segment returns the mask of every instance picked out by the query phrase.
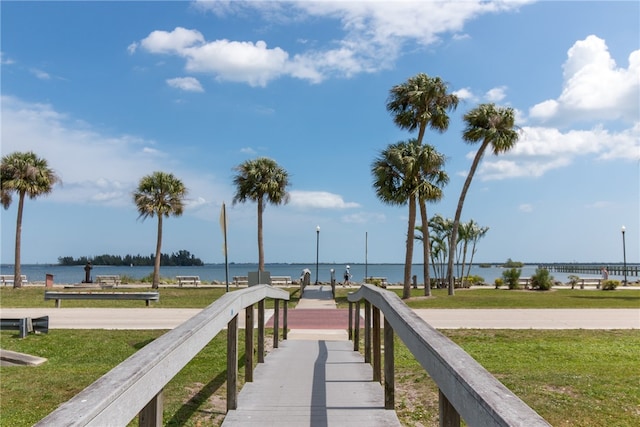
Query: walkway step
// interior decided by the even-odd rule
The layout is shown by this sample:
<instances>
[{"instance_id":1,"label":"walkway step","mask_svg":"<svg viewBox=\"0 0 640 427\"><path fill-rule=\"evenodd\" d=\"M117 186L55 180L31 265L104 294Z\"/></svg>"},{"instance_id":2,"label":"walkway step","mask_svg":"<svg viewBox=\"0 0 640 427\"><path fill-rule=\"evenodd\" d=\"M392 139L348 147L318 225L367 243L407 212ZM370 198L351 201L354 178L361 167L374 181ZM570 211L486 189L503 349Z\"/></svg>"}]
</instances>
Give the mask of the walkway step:
<instances>
[{"instance_id":1,"label":"walkway step","mask_svg":"<svg viewBox=\"0 0 640 427\"><path fill-rule=\"evenodd\" d=\"M279 348L273 349L265 359L265 364L259 364L254 373L254 382L245 384L238 397L238 410L229 411L222 425L226 427L243 426L378 426L401 426L394 410L384 410L384 391L380 384L372 381L372 370L370 365L365 363L360 353L353 351L353 344L349 341L299 341L287 340L280 343Z\"/></svg>"}]
</instances>

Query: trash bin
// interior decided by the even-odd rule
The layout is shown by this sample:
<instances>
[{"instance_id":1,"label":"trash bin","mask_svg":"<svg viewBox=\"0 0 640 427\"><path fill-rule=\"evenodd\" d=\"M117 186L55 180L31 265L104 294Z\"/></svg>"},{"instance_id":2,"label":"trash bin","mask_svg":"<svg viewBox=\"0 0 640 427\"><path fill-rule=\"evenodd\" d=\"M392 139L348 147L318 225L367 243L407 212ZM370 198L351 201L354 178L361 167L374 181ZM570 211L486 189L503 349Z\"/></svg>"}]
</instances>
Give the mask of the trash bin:
<instances>
[{"instance_id":1,"label":"trash bin","mask_svg":"<svg viewBox=\"0 0 640 427\"><path fill-rule=\"evenodd\" d=\"M45 286L48 288L52 288L53 286L53 278L54 278L53 274L46 273L46 277Z\"/></svg>"}]
</instances>

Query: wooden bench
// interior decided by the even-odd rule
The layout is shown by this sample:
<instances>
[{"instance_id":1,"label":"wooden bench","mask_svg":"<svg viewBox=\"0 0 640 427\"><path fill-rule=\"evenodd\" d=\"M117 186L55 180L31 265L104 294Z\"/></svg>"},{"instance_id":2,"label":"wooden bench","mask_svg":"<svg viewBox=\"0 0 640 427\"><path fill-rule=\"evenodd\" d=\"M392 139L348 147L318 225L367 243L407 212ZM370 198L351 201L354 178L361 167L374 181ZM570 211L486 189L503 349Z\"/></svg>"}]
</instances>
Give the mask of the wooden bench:
<instances>
[{"instance_id":1,"label":"wooden bench","mask_svg":"<svg viewBox=\"0 0 640 427\"><path fill-rule=\"evenodd\" d=\"M248 285L248 276L234 276L233 278L233 282L237 288L240 284L247 285Z\"/></svg>"},{"instance_id":2,"label":"wooden bench","mask_svg":"<svg viewBox=\"0 0 640 427\"><path fill-rule=\"evenodd\" d=\"M18 330L19 332L20 338L25 338L28 333L48 333L49 317L47 316L36 318L4 318L0 319L0 330Z\"/></svg>"},{"instance_id":3,"label":"wooden bench","mask_svg":"<svg viewBox=\"0 0 640 427\"><path fill-rule=\"evenodd\" d=\"M96 283L100 285L101 286L116 286L116 287L121 283L121 279L119 275L97 275L96 278Z\"/></svg>"},{"instance_id":4,"label":"wooden bench","mask_svg":"<svg viewBox=\"0 0 640 427\"><path fill-rule=\"evenodd\" d=\"M385 277L375 277L371 276L366 278L365 277L365 282L370 283L379 283L381 288L386 288L388 284L387 278Z\"/></svg>"},{"instance_id":5,"label":"wooden bench","mask_svg":"<svg viewBox=\"0 0 640 427\"><path fill-rule=\"evenodd\" d=\"M292 284L292 281L291 276L271 276L271 283L274 287L276 284L281 285L288 285Z\"/></svg>"},{"instance_id":6,"label":"wooden bench","mask_svg":"<svg viewBox=\"0 0 640 427\"><path fill-rule=\"evenodd\" d=\"M159 292L155 291L149 292L75 292L53 291L45 291L44 300L55 300L56 304L56 308L60 308L62 299L71 300L142 300L146 301L146 306L150 306L151 301L159 302Z\"/></svg>"},{"instance_id":7,"label":"wooden bench","mask_svg":"<svg viewBox=\"0 0 640 427\"><path fill-rule=\"evenodd\" d=\"M3 286L5 286L9 284L13 285L14 283L14 275L0 275L0 280ZM25 275L21 275L22 283L24 284L28 283L27 280L27 276Z\"/></svg>"},{"instance_id":8,"label":"wooden bench","mask_svg":"<svg viewBox=\"0 0 640 427\"><path fill-rule=\"evenodd\" d=\"M602 279L598 278L579 278L576 283L580 285L580 289L584 289L584 287L588 285L592 286L596 286L596 289L600 289L601 285ZM573 290L574 286L572 283L572 288Z\"/></svg>"},{"instance_id":9,"label":"wooden bench","mask_svg":"<svg viewBox=\"0 0 640 427\"><path fill-rule=\"evenodd\" d=\"M201 282L199 276L176 276L176 280L178 280L179 287L182 287L183 284L191 284L197 287Z\"/></svg>"}]
</instances>

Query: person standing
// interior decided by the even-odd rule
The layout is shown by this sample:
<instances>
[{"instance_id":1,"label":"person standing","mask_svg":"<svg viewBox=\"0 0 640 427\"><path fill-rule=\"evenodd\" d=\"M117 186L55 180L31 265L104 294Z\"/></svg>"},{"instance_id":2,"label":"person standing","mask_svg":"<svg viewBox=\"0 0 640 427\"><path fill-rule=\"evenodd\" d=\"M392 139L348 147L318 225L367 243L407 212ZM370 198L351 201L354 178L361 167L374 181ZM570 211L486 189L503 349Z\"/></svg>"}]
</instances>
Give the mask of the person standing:
<instances>
[{"instance_id":1,"label":"person standing","mask_svg":"<svg viewBox=\"0 0 640 427\"><path fill-rule=\"evenodd\" d=\"M92 283L91 277L91 273L92 267L90 260L89 262L87 262L84 268L85 274L85 280L82 282L85 283Z\"/></svg>"},{"instance_id":2,"label":"person standing","mask_svg":"<svg viewBox=\"0 0 640 427\"><path fill-rule=\"evenodd\" d=\"M606 267L602 267L601 270L601 274L603 282L604 280L608 280L608 275L609 277L608 271Z\"/></svg>"}]
</instances>

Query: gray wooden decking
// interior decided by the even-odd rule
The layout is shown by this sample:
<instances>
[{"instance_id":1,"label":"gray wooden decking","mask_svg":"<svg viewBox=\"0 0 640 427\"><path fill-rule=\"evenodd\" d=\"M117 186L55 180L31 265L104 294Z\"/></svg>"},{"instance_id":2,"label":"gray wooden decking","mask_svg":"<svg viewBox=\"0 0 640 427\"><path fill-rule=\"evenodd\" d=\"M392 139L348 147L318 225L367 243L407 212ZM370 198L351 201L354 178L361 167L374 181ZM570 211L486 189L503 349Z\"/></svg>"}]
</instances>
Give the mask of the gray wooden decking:
<instances>
[{"instance_id":1,"label":"gray wooden decking","mask_svg":"<svg viewBox=\"0 0 640 427\"><path fill-rule=\"evenodd\" d=\"M359 352L353 352L353 343L349 341L305 341L287 340L280 343L279 349L273 349L265 359L265 363L258 366L254 373L254 383L245 383L238 397L238 410L229 411L222 425L226 427L239 426L311 426L315 427L330 426L401 426L395 411L384 409L384 391L380 384L372 381L372 370L370 365L365 363Z\"/></svg>"}]
</instances>

